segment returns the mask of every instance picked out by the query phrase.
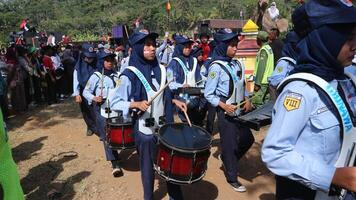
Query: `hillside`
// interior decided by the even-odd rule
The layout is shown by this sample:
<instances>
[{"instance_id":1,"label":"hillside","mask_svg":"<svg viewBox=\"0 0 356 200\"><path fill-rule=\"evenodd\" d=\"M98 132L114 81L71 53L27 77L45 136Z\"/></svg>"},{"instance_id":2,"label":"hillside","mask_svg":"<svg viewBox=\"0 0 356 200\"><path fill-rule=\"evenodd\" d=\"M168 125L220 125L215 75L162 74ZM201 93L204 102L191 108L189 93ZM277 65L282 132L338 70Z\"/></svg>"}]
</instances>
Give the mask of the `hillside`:
<instances>
[{"instance_id":1,"label":"hillside","mask_svg":"<svg viewBox=\"0 0 356 200\"><path fill-rule=\"evenodd\" d=\"M165 6L166 0L138 0L134 1L124 0L98 0L94 1L82 0L0 0L0 40L4 41L10 31L17 30L22 19L29 17L31 21L30 24L37 27L38 30L47 30L60 31L64 33L72 35L83 34L93 34L98 35L106 32L111 29L112 25L119 23L132 24L137 17L141 17L143 24L151 29L163 33L167 28L167 14L165 10ZM257 0L222 0L218 1L210 0L171 0L171 5L172 9L170 15L170 30L175 31L184 31L192 24L202 19L214 18L233 19L239 19L241 10L243 11L245 19L251 17L256 9ZM296 5L296 1L280 0L276 0L277 5L280 10L282 16L289 17L291 8Z\"/></svg>"}]
</instances>

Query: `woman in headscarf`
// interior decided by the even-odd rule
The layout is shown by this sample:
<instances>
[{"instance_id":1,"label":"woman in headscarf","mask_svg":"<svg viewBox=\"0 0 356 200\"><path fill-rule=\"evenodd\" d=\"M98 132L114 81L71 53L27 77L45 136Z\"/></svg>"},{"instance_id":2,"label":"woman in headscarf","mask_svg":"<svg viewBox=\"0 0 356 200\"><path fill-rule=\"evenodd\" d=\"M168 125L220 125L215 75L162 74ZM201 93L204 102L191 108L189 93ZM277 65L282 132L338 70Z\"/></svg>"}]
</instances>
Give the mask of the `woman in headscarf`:
<instances>
[{"instance_id":1,"label":"woman in headscarf","mask_svg":"<svg viewBox=\"0 0 356 200\"><path fill-rule=\"evenodd\" d=\"M83 91L91 75L96 71L97 71L96 66L96 56L93 45L85 43L87 44L83 44L82 51L76 64L75 69L73 75L73 96L75 97L75 101L80 104L81 111L83 115L83 118L87 126L86 134L89 136L94 134L94 133L98 134L95 124L95 114L92 106L89 105L87 101L83 96Z\"/></svg>"},{"instance_id":2,"label":"woman in headscarf","mask_svg":"<svg viewBox=\"0 0 356 200\"><path fill-rule=\"evenodd\" d=\"M356 167L341 167L336 165L340 152L342 140L340 136L345 130L345 120L340 124L339 117L340 107L336 108L329 95L323 91L321 86L315 83L303 80L308 74L315 75L314 80L318 77L324 80L327 86L335 96L340 97L339 103L345 108L343 116L347 117L349 125L355 126L356 118L356 90L350 79L344 75L344 67L349 66L355 54L356 46L356 8L346 5L336 0L324 2L311 0L305 6L310 27L304 27L295 23L295 27L303 28L303 30L295 30L305 36L297 45L299 54L296 68L291 72L295 77L299 73L308 73L302 75L296 80L282 84L281 92L274 107L272 124L265 139L262 149L262 158L272 172L276 174L276 200L293 199L301 200L320 199L339 199L332 191L336 188L343 188L356 193ZM309 12L312 10L323 11L325 7L328 12ZM356 198L349 195L350 200Z\"/></svg>"},{"instance_id":3,"label":"woman in headscarf","mask_svg":"<svg viewBox=\"0 0 356 200\"><path fill-rule=\"evenodd\" d=\"M166 82L166 71L164 66L160 66L157 60L155 52L156 46L156 39L158 35L154 33L149 33L145 29L131 35L130 42L132 49L129 62L129 67L126 68L121 75L119 84L116 88L115 95L110 98L110 106L112 110L122 112L124 120L129 120L131 112L134 112L133 124L135 135L135 142L139 157L141 173L141 178L144 190L144 200L153 200L154 178L154 172L153 165L157 148L156 143L157 139L154 133L162 124L160 119L164 117L166 122L173 122L172 103L182 110L186 110L186 105L178 100L172 99L170 90L166 88L163 93L159 94L155 100L150 105L148 102L156 93L159 89L162 89ZM171 199L182 199L183 197L179 186L167 182L167 188ZM150 121L150 123L145 122Z\"/></svg>"},{"instance_id":4,"label":"woman in headscarf","mask_svg":"<svg viewBox=\"0 0 356 200\"><path fill-rule=\"evenodd\" d=\"M96 129L98 132L100 139L103 143L105 152L106 160L111 162L112 166L112 175L115 177L119 177L123 175L122 169L119 164L119 155L117 150L110 148L109 144L106 141L106 131L107 127L106 120L107 120L101 113L101 109L104 103L108 97L109 91L116 87L116 83L118 82L118 72L114 69L115 59L116 55L112 53L108 50L104 50L99 58L103 60L102 67L101 65L102 71L100 72L98 71L93 73L90 77L84 90L83 95L88 103L94 110L96 122Z\"/></svg>"},{"instance_id":5,"label":"woman in headscarf","mask_svg":"<svg viewBox=\"0 0 356 200\"><path fill-rule=\"evenodd\" d=\"M178 36L175 37L176 44L172 58L172 59L168 66L167 75L167 80L172 81L169 85L169 87L174 94L174 98L186 102L188 106L188 115L192 121L192 123L198 125L202 125L203 118L206 117L200 114L200 99L196 96L190 96L186 93L180 94L178 93L178 89L190 87L198 87L198 85L202 85L201 80L200 67L196 58L191 55L192 49L193 41L184 36ZM184 114L178 111L179 116L183 121L187 121Z\"/></svg>"},{"instance_id":6,"label":"woman in headscarf","mask_svg":"<svg viewBox=\"0 0 356 200\"><path fill-rule=\"evenodd\" d=\"M217 43L216 49L215 47L210 64L207 81L205 87L204 96L211 105L217 108L218 124L222 152L220 157L222 161L225 171L225 176L227 181L234 190L238 192L245 192L246 188L237 179L238 172L237 166L238 162L251 146L254 141L254 137L249 129L238 124L232 119L238 116L241 112L251 110L252 106L248 98L248 94L244 88L245 83L244 66L238 61L233 59L236 53L238 41L237 34L232 32L230 29L224 29L217 32L214 37L214 38ZM241 110L237 105L243 101L246 101Z\"/></svg>"}]
</instances>

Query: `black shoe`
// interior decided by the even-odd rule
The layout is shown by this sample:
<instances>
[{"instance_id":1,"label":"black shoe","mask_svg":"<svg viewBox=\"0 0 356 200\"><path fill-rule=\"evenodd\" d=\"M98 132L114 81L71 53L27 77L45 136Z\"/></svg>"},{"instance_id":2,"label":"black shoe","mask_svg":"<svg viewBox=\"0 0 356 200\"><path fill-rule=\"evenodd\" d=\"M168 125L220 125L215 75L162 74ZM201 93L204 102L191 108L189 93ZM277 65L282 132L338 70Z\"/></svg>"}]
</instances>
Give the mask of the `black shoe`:
<instances>
[{"instance_id":1,"label":"black shoe","mask_svg":"<svg viewBox=\"0 0 356 200\"><path fill-rule=\"evenodd\" d=\"M115 177L119 177L123 176L123 172L120 166L119 165L119 161L117 160L111 161L112 163L112 170L113 168L112 172L112 175Z\"/></svg>"},{"instance_id":2,"label":"black shoe","mask_svg":"<svg viewBox=\"0 0 356 200\"><path fill-rule=\"evenodd\" d=\"M89 129L88 128L86 134L87 136L91 136L95 133Z\"/></svg>"},{"instance_id":3,"label":"black shoe","mask_svg":"<svg viewBox=\"0 0 356 200\"><path fill-rule=\"evenodd\" d=\"M237 181L238 182L230 183L229 182L230 185L235 191L240 192L246 192L246 187L241 184L241 183Z\"/></svg>"}]
</instances>

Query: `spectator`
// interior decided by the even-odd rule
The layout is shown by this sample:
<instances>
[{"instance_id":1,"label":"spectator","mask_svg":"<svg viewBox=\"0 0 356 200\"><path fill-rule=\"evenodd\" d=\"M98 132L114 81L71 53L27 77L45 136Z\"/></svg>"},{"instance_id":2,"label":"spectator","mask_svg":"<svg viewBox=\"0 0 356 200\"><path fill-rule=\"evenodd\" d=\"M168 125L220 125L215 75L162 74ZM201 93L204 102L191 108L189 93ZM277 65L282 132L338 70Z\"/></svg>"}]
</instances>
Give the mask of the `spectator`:
<instances>
[{"instance_id":1,"label":"spectator","mask_svg":"<svg viewBox=\"0 0 356 200\"><path fill-rule=\"evenodd\" d=\"M29 105L30 104L32 100L31 96L32 82L32 78L34 70L31 66L30 66L28 57L27 56L27 50L22 46L17 46L16 48L18 57L17 59L17 63L19 66L21 71L25 89L25 97L27 105Z\"/></svg>"},{"instance_id":2,"label":"spectator","mask_svg":"<svg viewBox=\"0 0 356 200\"><path fill-rule=\"evenodd\" d=\"M270 8L267 9L267 11L272 20L273 21L274 21L278 18L279 14L279 11L277 7L275 2L272 2Z\"/></svg>"},{"instance_id":3,"label":"spectator","mask_svg":"<svg viewBox=\"0 0 356 200\"><path fill-rule=\"evenodd\" d=\"M11 104L13 110L17 112L21 112L26 110L27 108L26 100L25 95L25 89L23 77L23 73L21 68L18 64L17 59L17 53L15 47L10 47L7 51L6 58L9 71L8 78L8 84L10 92Z\"/></svg>"}]
</instances>

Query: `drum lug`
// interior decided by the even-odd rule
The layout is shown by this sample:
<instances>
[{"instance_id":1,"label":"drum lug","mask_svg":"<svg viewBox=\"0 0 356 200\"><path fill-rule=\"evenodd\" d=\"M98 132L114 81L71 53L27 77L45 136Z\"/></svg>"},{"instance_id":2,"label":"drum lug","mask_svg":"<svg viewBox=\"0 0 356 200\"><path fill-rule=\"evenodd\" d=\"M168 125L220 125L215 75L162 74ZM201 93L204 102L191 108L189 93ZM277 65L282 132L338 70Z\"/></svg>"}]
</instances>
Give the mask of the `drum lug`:
<instances>
[{"instance_id":1,"label":"drum lug","mask_svg":"<svg viewBox=\"0 0 356 200\"><path fill-rule=\"evenodd\" d=\"M165 116L161 116L160 118L159 116L159 125L164 125L166 121L165 118Z\"/></svg>"},{"instance_id":2,"label":"drum lug","mask_svg":"<svg viewBox=\"0 0 356 200\"><path fill-rule=\"evenodd\" d=\"M112 112L109 107L106 107L105 109L105 113L111 113Z\"/></svg>"},{"instance_id":3,"label":"drum lug","mask_svg":"<svg viewBox=\"0 0 356 200\"><path fill-rule=\"evenodd\" d=\"M145 126L148 127L153 127L155 123L155 119L153 118L149 118L145 119Z\"/></svg>"}]
</instances>

